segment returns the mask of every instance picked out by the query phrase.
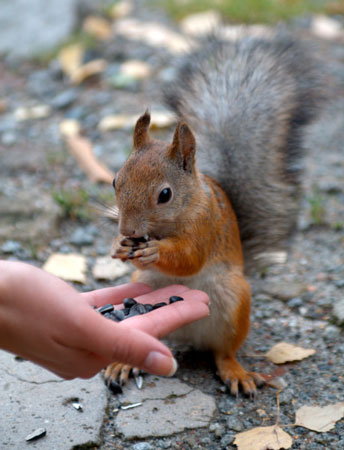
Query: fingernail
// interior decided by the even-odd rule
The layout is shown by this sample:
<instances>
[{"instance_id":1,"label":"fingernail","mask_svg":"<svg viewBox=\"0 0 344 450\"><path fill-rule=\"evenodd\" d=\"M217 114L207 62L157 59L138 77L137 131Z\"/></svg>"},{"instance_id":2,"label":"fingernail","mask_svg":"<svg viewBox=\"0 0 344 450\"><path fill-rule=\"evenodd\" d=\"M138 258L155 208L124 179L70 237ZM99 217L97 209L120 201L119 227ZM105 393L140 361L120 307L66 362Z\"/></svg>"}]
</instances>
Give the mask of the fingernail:
<instances>
[{"instance_id":1,"label":"fingernail","mask_svg":"<svg viewBox=\"0 0 344 450\"><path fill-rule=\"evenodd\" d=\"M174 375L176 371L178 366L176 361L172 356L172 358L156 351L151 351L148 355L144 363L143 369L151 373L168 376L170 377Z\"/></svg>"}]
</instances>

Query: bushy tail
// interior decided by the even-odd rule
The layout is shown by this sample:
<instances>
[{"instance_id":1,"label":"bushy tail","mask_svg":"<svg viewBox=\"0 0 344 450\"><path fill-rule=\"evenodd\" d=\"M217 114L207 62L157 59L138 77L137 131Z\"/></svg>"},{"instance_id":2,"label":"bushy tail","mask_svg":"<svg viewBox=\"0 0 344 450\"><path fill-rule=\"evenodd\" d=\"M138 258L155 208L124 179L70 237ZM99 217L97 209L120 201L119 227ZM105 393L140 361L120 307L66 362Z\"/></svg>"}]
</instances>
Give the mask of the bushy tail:
<instances>
[{"instance_id":1,"label":"bushy tail","mask_svg":"<svg viewBox=\"0 0 344 450\"><path fill-rule=\"evenodd\" d=\"M231 200L239 222L246 264L249 267L271 255L280 255L286 248L287 239L295 225L298 210L300 172L302 167L302 146L304 127L315 117L323 97L322 85L317 65L303 46L289 36L278 34L265 39L246 36L234 42L226 42L214 37L202 43L202 49L186 57L181 64L175 81L165 90L165 99L168 105L189 123L195 133L198 147L197 154L198 165L200 170L218 181Z\"/></svg>"}]
</instances>

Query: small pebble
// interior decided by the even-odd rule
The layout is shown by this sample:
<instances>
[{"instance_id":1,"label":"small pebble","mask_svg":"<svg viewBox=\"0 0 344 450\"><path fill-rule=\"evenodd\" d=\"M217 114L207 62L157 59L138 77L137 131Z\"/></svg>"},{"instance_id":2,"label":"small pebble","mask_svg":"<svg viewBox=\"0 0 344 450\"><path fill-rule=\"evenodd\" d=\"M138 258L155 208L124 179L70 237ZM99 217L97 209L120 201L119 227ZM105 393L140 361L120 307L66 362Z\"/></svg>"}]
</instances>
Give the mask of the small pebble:
<instances>
[{"instance_id":1,"label":"small pebble","mask_svg":"<svg viewBox=\"0 0 344 450\"><path fill-rule=\"evenodd\" d=\"M15 253L21 249L21 245L20 243L16 241L8 240L2 245L1 249L4 253L8 254L12 254Z\"/></svg>"},{"instance_id":2,"label":"small pebble","mask_svg":"<svg viewBox=\"0 0 344 450\"><path fill-rule=\"evenodd\" d=\"M26 441L33 441L41 438L46 435L46 429L44 428L39 428L37 429L25 437Z\"/></svg>"},{"instance_id":3,"label":"small pebble","mask_svg":"<svg viewBox=\"0 0 344 450\"><path fill-rule=\"evenodd\" d=\"M154 309L153 305L149 304L144 304L145 309L148 314L150 312Z\"/></svg>"},{"instance_id":4,"label":"small pebble","mask_svg":"<svg viewBox=\"0 0 344 450\"><path fill-rule=\"evenodd\" d=\"M126 298L123 300L123 304L125 308L130 308L136 304L137 304L137 301L133 298Z\"/></svg>"},{"instance_id":5,"label":"small pebble","mask_svg":"<svg viewBox=\"0 0 344 450\"><path fill-rule=\"evenodd\" d=\"M171 296L169 299L169 303L171 304L179 301L183 301L185 299L179 296Z\"/></svg>"}]
</instances>

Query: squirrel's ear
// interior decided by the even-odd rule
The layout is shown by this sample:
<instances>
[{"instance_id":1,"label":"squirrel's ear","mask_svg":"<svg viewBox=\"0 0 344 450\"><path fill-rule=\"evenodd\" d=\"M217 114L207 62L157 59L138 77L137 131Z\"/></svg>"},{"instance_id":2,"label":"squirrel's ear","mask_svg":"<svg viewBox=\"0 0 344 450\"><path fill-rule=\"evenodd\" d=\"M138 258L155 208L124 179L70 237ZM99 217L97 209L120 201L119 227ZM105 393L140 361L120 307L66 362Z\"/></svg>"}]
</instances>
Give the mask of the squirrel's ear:
<instances>
[{"instance_id":1,"label":"squirrel's ear","mask_svg":"<svg viewBox=\"0 0 344 450\"><path fill-rule=\"evenodd\" d=\"M180 163L184 170L191 172L193 168L195 162L196 142L195 138L190 128L187 123L182 121L178 124L173 137L172 143L168 150L168 157L175 160Z\"/></svg>"},{"instance_id":2,"label":"squirrel's ear","mask_svg":"<svg viewBox=\"0 0 344 450\"><path fill-rule=\"evenodd\" d=\"M146 110L144 114L140 116L136 123L134 130L133 138L133 142L134 150L136 150L140 149L148 144L149 140L149 136L148 131L150 123L151 118L150 114L148 110Z\"/></svg>"}]
</instances>

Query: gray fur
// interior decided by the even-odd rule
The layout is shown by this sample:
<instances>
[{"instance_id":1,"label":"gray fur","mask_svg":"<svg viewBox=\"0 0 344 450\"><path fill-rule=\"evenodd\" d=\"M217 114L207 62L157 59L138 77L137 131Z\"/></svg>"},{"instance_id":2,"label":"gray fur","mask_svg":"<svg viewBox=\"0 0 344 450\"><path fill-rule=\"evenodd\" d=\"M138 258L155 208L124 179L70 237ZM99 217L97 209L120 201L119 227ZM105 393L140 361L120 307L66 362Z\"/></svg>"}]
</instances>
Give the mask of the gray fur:
<instances>
[{"instance_id":1,"label":"gray fur","mask_svg":"<svg viewBox=\"0 0 344 450\"><path fill-rule=\"evenodd\" d=\"M315 63L299 44L289 37L277 35L270 39L246 37L233 43L223 42L214 37L210 38L201 51L185 58L180 68L177 79L165 92L165 100L192 128L196 136L197 148L196 158L199 169L219 182L231 200L238 219L244 248L245 260L248 266L264 252L284 250L297 216L299 193L299 177L302 164L302 134L304 126L314 117L322 97L321 84L319 80Z\"/></svg>"}]
</instances>

